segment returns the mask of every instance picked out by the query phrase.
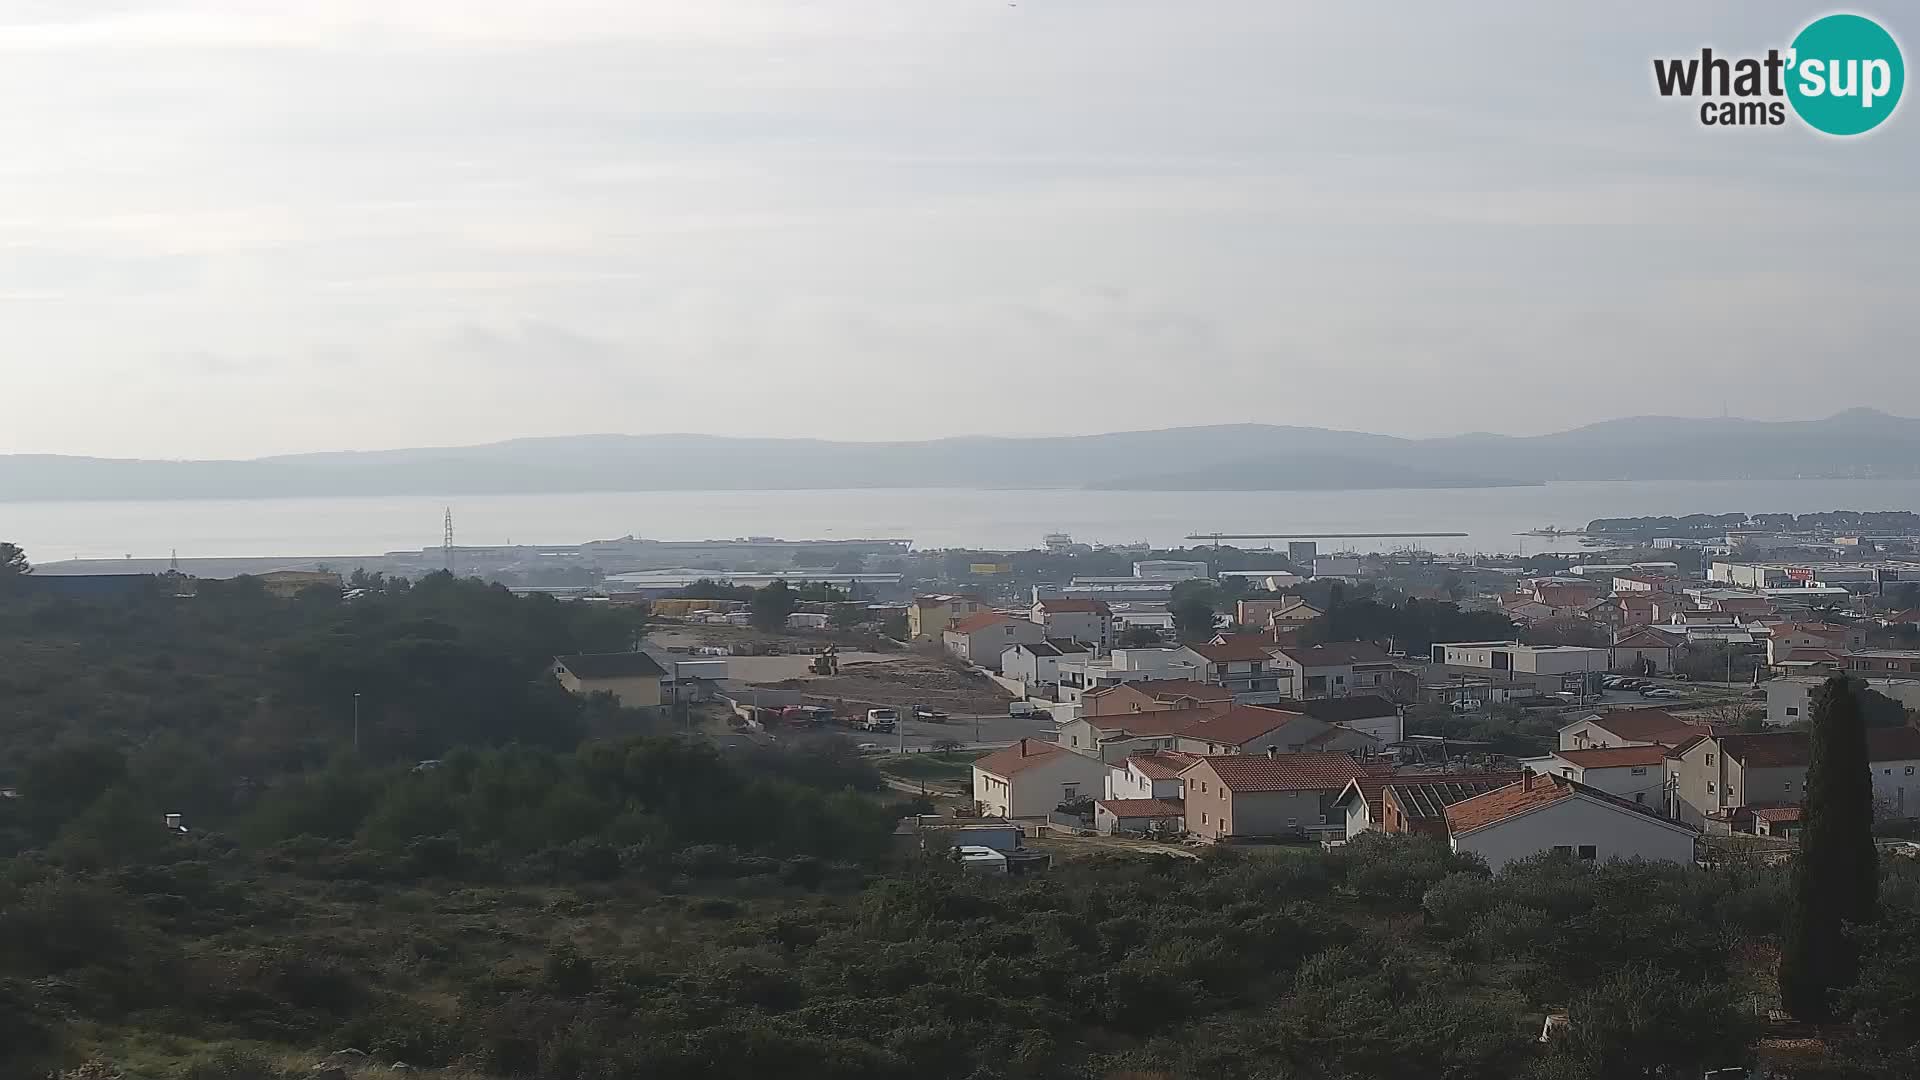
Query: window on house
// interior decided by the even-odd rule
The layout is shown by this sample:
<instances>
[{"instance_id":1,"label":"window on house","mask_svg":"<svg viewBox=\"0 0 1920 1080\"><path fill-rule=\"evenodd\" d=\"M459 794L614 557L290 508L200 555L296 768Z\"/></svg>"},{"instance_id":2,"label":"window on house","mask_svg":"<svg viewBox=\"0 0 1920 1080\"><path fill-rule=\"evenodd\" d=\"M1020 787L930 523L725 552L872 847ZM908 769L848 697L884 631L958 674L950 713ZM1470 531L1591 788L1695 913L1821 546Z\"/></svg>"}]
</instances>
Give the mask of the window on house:
<instances>
[{"instance_id":1,"label":"window on house","mask_svg":"<svg viewBox=\"0 0 1920 1080\"><path fill-rule=\"evenodd\" d=\"M1597 859L1597 845L1580 845L1578 851L1578 857L1582 860L1592 861Z\"/></svg>"},{"instance_id":2,"label":"window on house","mask_svg":"<svg viewBox=\"0 0 1920 1080\"><path fill-rule=\"evenodd\" d=\"M1705 758L1705 765L1711 768L1714 764L1714 756L1712 753L1708 753Z\"/></svg>"},{"instance_id":3,"label":"window on house","mask_svg":"<svg viewBox=\"0 0 1920 1080\"><path fill-rule=\"evenodd\" d=\"M1298 819L1290 817L1287 822L1287 827L1289 830L1298 828Z\"/></svg>"},{"instance_id":4,"label":"window on house","mask_svg":"<svg viewBox=\"0 0 1920 1080\"><path fill-rule=\"evenodd\" d=\"M1319 817L1319 824L1325 826L1328 822L1328 816L1322 813Z\"/></svg>"},{"instance_id":5,"label":"window on house","mask_svg":"<svg viewBox=\"0 0 1920 1080\"><path fill-rule=\"evenodd\" d=\"M1797 716L1801 713L1798 707L1788 706L1785 711L1786 715L1791 716Z\"/></svg>"},{"instance_id":6,"label":"window on house","mask_svg":"<svg viewBox=\"0 0 1920 1080\"><path fill-rule=\"evenodd\" d=\"M1635 776L1644 776L1647 772L1647 768L1643 766L1639 767L1632 767L1630 770L1630 775Z\"/></svg>"},{"instance_id":7,"label":"window on house","mask_svg":"<svg viewBox=\"0 0 1920 1080\"><path fill-rule=\"evenodd\" d=\"M1208 823L1208 814L1205 812L1203 812L1202 817L1202 824L1204 825Z\"/></svg>"},{"instance_id":8,"label":"window on house","mask_svg":"<svg viewBox=\"0 0 1920 1080\"><path fill-rule=\"evenodd\" d=\"M1708 793L1715 793L1716 789L1715 782L1709 780L1706 787Z\"/></svg>"},{"instance_id":9,"label":"window on house","mask_svg":"<svg viewBox=\"0 0 1920 1080\"><path fill-rule=\"evenodd\" d=\"M1062 786L1063 796L1063 801L1072 801L1076 799L1077 795L1077 784L1066 784Z\"/></svg>"},{"instance_id":10,"label":"window on house","mask_svg":"<svg viewBox=\"0 0 1920 1080\"><path fill-rule=\"evenodd\" d=\"M1784 788L1787 792L1791 792L1793 789L1793 781L1785 781Z\"/></svg>"},{"instance_id":11,"label":"window on house","mask_svg":"<svg viewBox=\"0 0 1920 1080\"><path fill-rule=\"evenodd\" d=\"M1915 766L1906 766L1903 773L1910 776L1915 774Z\"/></svg>"},{"instance_id":12,"label":"window on house","mask_svg":"<svg viewBox=\"0 0 1920 1080\"><path fill-rule=\"evenodd\" d=\"M1567 856L1571 855L1573 850L1570 845L1555 845L1551 851L1556 855L1563 856Z\"/></svg>"},{"instance_id":13,"label":"window on house","mask_svg":"<svg viewBox=\"0 0 1920 1080\"><path fill-rule=\"evenodd\" d=\"M1645 792L1636 792L1635 794L1634 801L1638 804L1644 805L1646 800Z\"/></svg>"}]
</instances>

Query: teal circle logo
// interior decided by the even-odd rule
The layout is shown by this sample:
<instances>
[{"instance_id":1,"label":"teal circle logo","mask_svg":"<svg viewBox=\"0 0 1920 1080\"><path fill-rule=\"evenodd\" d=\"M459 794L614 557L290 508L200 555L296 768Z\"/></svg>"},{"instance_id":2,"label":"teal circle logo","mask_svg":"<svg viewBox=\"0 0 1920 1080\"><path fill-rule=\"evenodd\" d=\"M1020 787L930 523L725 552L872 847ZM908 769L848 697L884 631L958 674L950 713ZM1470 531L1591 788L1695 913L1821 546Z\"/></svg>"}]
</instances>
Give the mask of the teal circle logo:
<instances>
[{"instance_id":1,"label":"teal circle logo","mask_svg":"<svg viewBox=\"0 0 1920 1080\"><path fill-rule=\"evenodd\" d=\"M1870 131L1887 119L1898 105L1904 85L1904 66L1900 49L1891 35L1874 20L1851 14L1833 14L1810 23L1793 39L1786 93L1793 108L1803 121L1818 131L1835 136L1851 136Z\"/></svg>"}]
</instances>

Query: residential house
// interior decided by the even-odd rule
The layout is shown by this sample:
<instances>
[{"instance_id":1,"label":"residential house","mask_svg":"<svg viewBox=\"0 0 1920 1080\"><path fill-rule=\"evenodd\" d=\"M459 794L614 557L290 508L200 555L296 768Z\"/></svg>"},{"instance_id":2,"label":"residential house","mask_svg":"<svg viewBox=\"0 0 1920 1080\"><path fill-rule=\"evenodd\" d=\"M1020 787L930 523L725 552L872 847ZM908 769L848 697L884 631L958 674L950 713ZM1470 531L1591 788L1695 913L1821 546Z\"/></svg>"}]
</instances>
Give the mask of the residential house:
<instances>
[{"instance_id":1,"label":"residential house","mask_svg":"<svg viewBox=\"0 0 1920 1080\"><path fill-rule=\"evenodd\" d=\"M1767 698L1767 725L1775 727L1803 724L1810 717L1812 693L1826 682L1827 676L1796 675L1771 678L1762 684ZM1920 681L1893 679L1867 679L1861 681L1874 693L1899 702L1904 709L1920 710Z\"/></svg>"},{"instance_id":2,"label":"residential house","mask_svg":"<svg viewBox=\"0 0 1920 1080\"><path fill-rule=\"evenodd\" d=\"M1232 703L1232 692L1225 687L1213 686L1187 679L1153 679L1119 684L1086 692L1081 698L1083 713L1090 716L1109 715L1118 713L1192 708L1211 704L1223 707Z\"/></svg>"},{"instance_id":3,"label":"residential house","mask_svg":"<svg viewBox=\"0 0 1920 1080\"><path fill-rule=\"evenodd\" d=\"M1522 765L1534 773L1562 776L1634 803L1664 812L1666 807L1665 788L1667 780L1667 748L1658 744L1585 749L1561 750L1540 757L1524 759Z\"/></svg>"},{"instance_id":4,"label":"residential house","mask_svg":"<svg viewBox=\"0 0 1920 1080\"><path fill-rule=\"evenodd\" d=\"M1769 665L1785 662L1795 650L1809 650L1845 653L1851 650L1865 648L1867 635L1863 627L1821 623L1780 622L1770 627L1766 641L1767 661Z\"/></svg>"},{"instance_id":5,"label":"residential house","mask_svg":"<svg viewBox=\"0 0 1920 1080\"><path fill-rule=\"evenodd\" d=\"M1172 751L1147 751L1128 755L1122 762L1110 768L1104 792L1104 798L1125 800L1146 799L1181 799L1185 793L1180 773L1199 759L1196 755Z\"/></svg>"},{"instance_id":6,"label":"residential house","mask_svg":"<svg viewBox=\"0 0 1920 1080\"><path fill-rule=\"evenodd\" d=\"M1117 764L1129 755L1147 751L1176 749L1180 733L1200 720L1219 714L1220 707L1201 706L1196 708L1147 711L1089 716L1083 714L1059 727L1056 737L1060 745Z\"/></svg>"},{"instance_id":7,"label":"residential house","mask_svg":"<svg viewBox=\"0 0 1920 1080\"><path fill-rule=\"evenodd\" d=\"M1249 754L1202 758L1183 772L1187 832L1206 840L1273 837L1303 834L1312 837L1343 837L1345 822L1332 803L1355 777L1389 769L1364 767L1348 755L1336 753L1301 753L1297 754Z\"/></svg>"},{"instance_id":8,"label":"residential house","mask_svg":"<svg viewBox=\"0 0 1920 1080\"><path fill-rule=\"evenodd\" d=\"M1673 669L1674 653L1686 644L1684 636L1671 634L1653 626L1639 626L1616 638L1609 649L1610 657L1608 670L1617 673L1637 675L1669 674Z\"/></svg>"},{"instance_id":9,"label":"residential house","mask_svg":"<svg viewBox=\"0 0 1920 1080\"><path fill-rule=\"evenodd\" d=\"M1285 702L1263 708L1304 715L1331 725L1366 735L1380 746L1403 741L1405 736L1403 712L1399 706L1386 698L1370 694L1357 694L1347 697Z\"/></svg>"},{"instance_id":10,"label":"residential house","mask_svg":"<svg viewBox=\"0 0 1920 1080\"><path fill-rule=\"evenodd\" d=\"M953 594L929 594L915 597L907 610L909 639L917 643L942 642L945 629L953 623L973 615L990 610L989 605L977 597Z\"/></svg>"},{"instance_id":11,"label":"residential house","mask_svg":"<svg viewBox=\"0 0 1920 1080\"><path fill-rule=\"evenodd\" d=\"M1548 851L1587 861L1636 858L1689 864L1694 860L1695 829L1657 815L1643 807L1562 776L1542 776L1529 772L1517 783L1448 805L1444 810L1450 847L1457 853L1478 854L1495 873L1510 862Z\"/></svg>"},{"instance_id":12,"label":"residential house","mask_svg":"<svg viewBox=\"0 0 1920 1080\"><path fill-rule=\"evenodd\" d=\"M1273 662L1287 673L1286 679L1297 699L1306 700L1343 697L1355 694L1375 694L1391 685L1398 670L1392 660L1377 646L1368 642L1341 642L1308 646L1286 645L1274 646Z\"/></svg>"},{"instance_id":13,"label":"residential house","mask_svg":"<svg viewBox=\"0 0 1920 1080\"><path fill-rule=\"evenodd\" d=\"M1105 657L1062 658L1059 666L1059 701L1078 704L1086 694L1104 688L1131 682L1171 679L1196 679L1200 669L1181 647L1115 649Z\"/></svg>"},{"instance_id":14,"label":"residential house","mask_svg":"<svg viewBox=\"0 0 1920 1080\"><path fill-rule=\"evenodd\" d=\"M1025 620L1018 620L990 611L983 611L960 620L944 630L943 639L946 650L963 661L995 671L999 670L1006 649L1016 643L1037 644L1044 640L1044 629L1038 624Z\"/></svg>"},{"instance_id":15,"label":"residential house","mask_svg":"<svg viewBox=\"0 0 1920 1080\"><path fill-rule=\"evenodd\" d=\"M1392 834L1413 833L1445 840L1447 836L1444 811L1447 806L1510 784L1523 778L1520 771L1470 771L1435 773L1406 773L1363 775L1350 782L1336 799L1334 806L1345 813L1347 840L1369 830Z\"/></svg>"},{"instance_id":16,"label":"residential house","mask_svg":"<svg viewBox=\"0 0 1920 1080\"><path fill-rule=\"evenodd\" d=\"M1558 729L1558 749L1563 750L1632 746L1676 747L1709 730L1704 726L1693 724L1658 709L1623 709L1587 715Z\"/></svg>"},{"instance_id":17,"label":"residential house","mask_svg":"<svg viewBox=\"0 0 1920 1080\"><path fill-rule=\"evenodd\" d=\"M667 673L653 657L643 652L584 654L554 657L551 670L558 682L571 693L582 696L605 692L612 694L621 706L629 708L659 708L663 700L661 685Z\"/></svg>"},{"instance_id":18,"label":"residential house","mask_svg":"<svg viewBox=\"0 0 1920 1080\"><path fill-rule=\"evenodd\" d=\"M1326 615L1326 609L1317 606L1298 596L1282 599L1279 607L1269 613L1264 625L1270 628L1285 626L1300 626Z\"/></svg>"},{"instance_id":19,"label":"residential house","mask_svg":"<svg viewBox=\"0 0 1920 1080\"><path fill-rule=\"evenodd\" d=\"M1175 749L1200 756L1258 753L1297 753L1307 751L1338 751L1371 755L1379 752L1380 744L1368 735L1329 724L1304 715L1255 706L1234 705L1218 714L1197 720L1176 733Z\"/></svg>"},{"instance_id":20,"label":"residential house","mask_svg":"<svg viewBox=\"0 0 1920 1080\"><path fill-rule=\"evenodd\" d=\"M1236 637L1221 643L1208 642L1185 645L1178 652L1181 659L1196 666L1201 682L1227 688L1237 701L1245 703L1278 701L1291 696L1291 684L1286 670L1276 664L1266 648L1255 639Z\"/></svg>"},{"instance_id":21,"label":"residential house","mask_svg":"<svg viewBox=\"0 0 1920 1080\"><path fill-rule=\"evenodd\" d=\"M1732 820L1745 809L1797 805L1803 801L1809 756L1808 735L1802 728L1756 733L1727 733L1703 735L1668 752L1669 811L1672 816L1696 826L1730 830ZM1877 815L1902 819L1920 817L1920 730L1910 727L1867 729L1868 754Z\"/></svg>"},{"instance_id":22,"label":"residential house","mask_svg":"<svg viewBox=\"0 0 1920 1080\"><path fill-rule=\"evenodd\" d=\"M1100 835L1145 835L1161 830L1176 833L1184 831L1184 801L1176 798L1160 799L1105 799L1096 801L1094 828Z\"/></svg>"},{"instance_id":23,"label":"residential house","mask_svg":"<svg viewBox=\"0 0 1920 1080\"><path fill-rule=\"evenodd\" d=\"M1103 791L1109 767L1097 758L1043 740L1024 738L973 763L973 799L985 808L985 814L1010 818L1044 818L1060 804L1098 796Z\"/></svg>"},{"instance_id":24,"label":"residential house","mask_svg":"<svg viewBox=\"0 0 1920 1080\"><path fill-rule=\"evenodd\" d=\"M1051 639L1035 643L1019 643L1006 647L1002 654L999 669L1006 678L1019 681L1031 697L1039 688L1056 686L1059 682L1058 666L1063 658L1088 656L1090 651L1088 647L1076 641L1065 639Z\"/></svg>"},{"instance_id":25,"label":"residential house","mask_svg":"<svg viewBox=\"0 0 1920 1080\"><path fill-rule=\"evenodd\" d=\"M1862 678L1920 680L1920 650L1876 649L1856 649L1845 653L1845 670Z\"/></svg>"},{"instance_id":26,"label":"residential house","mask_svg":"<svg viewBox=\"0 0 1920 1080\"><path fill-rule=\"evenodd\" d=\"M1077 640L1101 653L1110 650L1115 642L1115 619L1112 611L1104 601L1088 599L1047 598L1032 604L1030 620L1044 627L1046 640Z\"/></svg>"}]
</instances>

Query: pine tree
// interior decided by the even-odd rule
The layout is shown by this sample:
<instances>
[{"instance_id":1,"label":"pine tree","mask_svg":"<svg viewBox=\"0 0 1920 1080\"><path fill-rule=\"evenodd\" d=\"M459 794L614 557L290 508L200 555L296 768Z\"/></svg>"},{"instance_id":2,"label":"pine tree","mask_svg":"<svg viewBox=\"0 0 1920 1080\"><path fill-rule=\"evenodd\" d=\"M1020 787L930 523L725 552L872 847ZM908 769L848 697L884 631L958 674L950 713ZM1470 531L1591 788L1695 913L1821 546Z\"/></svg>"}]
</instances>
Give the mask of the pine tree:
<instances>
[{"instance_id":1,"label":"pine tree","mask_svg":"<svg viewBox=\"0 0 1920 1080\"><path fill-rule=\"evenodd\" d=\"M1872 922L1877 906L1877 858L1872 833L1872 788L1863 711L1855 690L1843 676L1828 679L1815 694L1811 707L1809 768L1805 788L1800 854L1796 863L1779 972L1780 993L1784 1007L1800 1020L1822 1020L1831 1015L1831 991L1851 986L1858 978L1858 948L1845 932L1846 924Z\"/></svg>"}]
</instances>

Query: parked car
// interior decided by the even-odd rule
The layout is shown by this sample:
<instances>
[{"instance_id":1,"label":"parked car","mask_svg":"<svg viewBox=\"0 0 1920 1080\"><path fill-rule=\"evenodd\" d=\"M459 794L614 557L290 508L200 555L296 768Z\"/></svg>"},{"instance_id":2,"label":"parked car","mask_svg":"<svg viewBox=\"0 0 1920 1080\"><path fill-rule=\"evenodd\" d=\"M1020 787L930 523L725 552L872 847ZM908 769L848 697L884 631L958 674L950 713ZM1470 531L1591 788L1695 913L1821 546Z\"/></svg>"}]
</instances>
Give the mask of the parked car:
<instances>
[{"instance_id":1,"label":"parked car","mask_svg":"<svg viewBox=\"0 0 1920 1080\"><path fill-rule=\"evenodd\" d=\"M1672 689L1659 687L1650 687L1639 691L1644 698L1669 699L1675 699L1682 696L1678 691Z\"/></svg>"},{"instance_id":2,"label":"parked car","mask_svg":"<svg viewBox=\"0 0 1920 1080\"><path fill-rule=\"evenodd\" d=\"M863 742L856 745L856 751L862 755L876 755L885 752L878 744L870 742Z\"/></svg>"},{"instance_id":3,"label":"parked car","mask_svg":"<svg viewBox=\"0 0 1920 1080\"><path fill-rule=\"evenodd\" d=\"M1008 709L1009 716L1023 718L1040 716L1048 711L1030 700L1022 699L1010 703Z\"/></svg>"},{"instance_id":4,"label":"parked car","mask_svg":"<svg viewBox=\"0 0 1920 1080\"><path fill-rule=\"evenodd\" d=\"M932 722L943 722L949 719L949 714L924 704L916 704L912 710L912 715L917 720Z\"/></svg>"},{"instance_id":5,"label":"parked car","mask_svg":"<svg viewBox=\"0 0 1920 1080\"><path fill-rule=\"evenodd\" d=\"M1454 700L1450 705L1452 711L1458 713L1478 712L1482 707L1479 701L1471 699Z\"/></svg>"},{"instance_id":6,"label":"parked car","mask_svg":"<svg viewBox=\"0 0 1920 1080\"><path fill-rule=\"evenodd\" d=\"M898 720L898 710L890 708L878 708L868 710L862 726L864 730L875 732L890 733L894 731Z\"/></svg>"}]
</instances>

